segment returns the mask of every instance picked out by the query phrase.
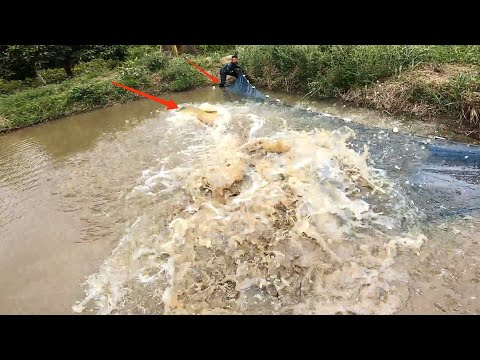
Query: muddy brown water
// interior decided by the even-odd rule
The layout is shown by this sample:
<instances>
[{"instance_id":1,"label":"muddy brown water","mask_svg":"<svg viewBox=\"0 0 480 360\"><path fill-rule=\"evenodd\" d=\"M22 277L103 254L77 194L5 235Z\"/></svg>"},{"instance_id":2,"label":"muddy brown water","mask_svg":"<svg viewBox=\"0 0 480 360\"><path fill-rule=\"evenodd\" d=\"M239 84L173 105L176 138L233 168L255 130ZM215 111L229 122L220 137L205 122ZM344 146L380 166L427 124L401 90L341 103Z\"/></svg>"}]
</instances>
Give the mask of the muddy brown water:
<instances>
[{"instance_id":1,"label":"muddy brown water","mask_svg":"<svg viewBox=\"0 0 480 360\"><path fill-rule=\"evenodd\" d=\"M72 314L72 306L85 295L81 285L88 275L96 273L136 219L152 209L151 199L139 199L131 203L127 197L138 184L143 172L158 165L166 157L174 158L184 147L187 138L195 138L196 134L171 134L171 125L164 120L170 115L158 104L145 99L135 102L60 119L0 136L0 314ZM399 254L398 261L409 274L408 294L398 314L427 313L437 314L460 313L480 313L480 252L479 217L473 214L425 225L424 232L428 239L420 249ZM459 141L468 141L445 131L441 126L392 118L378 112L356 108L333 102L302 102L299 96L269 93L272 98L345 118L349 121L390 129L397 126L399 131L424 136L443 136ZM177 103L202 103L221 104L226 102L218 89L206 88L183 93L165 94L166 98L174 98ZM230 105L229 111L234 112L236 106L246 108L249 104Z\"/></svg>"}]
</instances>

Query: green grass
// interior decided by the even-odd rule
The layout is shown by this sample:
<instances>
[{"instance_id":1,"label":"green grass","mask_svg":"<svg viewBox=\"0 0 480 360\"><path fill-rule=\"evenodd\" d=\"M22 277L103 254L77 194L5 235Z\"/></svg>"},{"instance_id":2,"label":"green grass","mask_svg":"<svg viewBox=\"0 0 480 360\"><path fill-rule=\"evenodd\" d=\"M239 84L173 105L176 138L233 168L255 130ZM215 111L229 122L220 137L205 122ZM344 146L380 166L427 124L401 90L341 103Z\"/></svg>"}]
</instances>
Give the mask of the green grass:
<instances>
[{"instance_id":1,"label":"green grass","mask_svg":"<svg viewBox=\"0 0 480 360\"><path fill-rule=\"evenodd\" d=\"M319 99L336 97L347 98L345 94L356 89L373 89L380 92L385 90L375 85L401 76L426 66L442 66L446 64L468 65L468 73L462 73L440 86L428 82L416 81L402 84L405 94L397 94L408 99L407 105L413 109L416 104L422 104L424 109L431 109L429 115L445 113L457 119L466 120L468 124L480 130L479 111L479 86L480 46L367 46L295 45L273 46L261 45L257 46L238 46L238 52L243 64L257 85L279 91L296 92ZM365 103L361 96L349 97L361 103ZM392 104L382 104L372 101L370 105L380 105L385 108ZM406 108L393 109L388 109L409 112ZM476 74L471 72L472 68L477 70Z\"/></svg>"},{"instance_id":2,"label":"green grass","mask_svg":"<svg viewBox=\"0 0 480 360\"><path fill-rule=\"evenodd\" d=\"M305 92L318 97L331 97L354 86L363 86L383 78L397 74L407 69L417 66L427 60L428 50L421 46L329 46L286 45L282 46L249 46L239 47L239 54L246 67L255 79L271 89Z\"/></svg>"},{"instance_id":3,"label":"green grass","mask_svg":"<svg viewBox=\"0 0 480 360\"><path fill-rule=\"evenodd\" d=\"M475 129L480 129L480 122L478 110L480 110L480 72L469 74L459 73L444 85L439 88L425 87L422 92L415 97L415 101L422 100L429 104L434 105L440 112L450 114L459 114L461 120L465 121Z\"/></svg>"},{"instance_id":4,"label":"green grass","mask_svg":"<svg viewBox=\"0 0 480 360\"><path fill-rule=\"evenodd\" d=\"M331 97L352 87L368 85L388 77L393 76L427 63L435 63L480 64L480 46L361 46L301 45L261 46L239 46L238 51L245 66L258 83L273 89L305 92L318 97Z\"/></svg>"}]
</instances>

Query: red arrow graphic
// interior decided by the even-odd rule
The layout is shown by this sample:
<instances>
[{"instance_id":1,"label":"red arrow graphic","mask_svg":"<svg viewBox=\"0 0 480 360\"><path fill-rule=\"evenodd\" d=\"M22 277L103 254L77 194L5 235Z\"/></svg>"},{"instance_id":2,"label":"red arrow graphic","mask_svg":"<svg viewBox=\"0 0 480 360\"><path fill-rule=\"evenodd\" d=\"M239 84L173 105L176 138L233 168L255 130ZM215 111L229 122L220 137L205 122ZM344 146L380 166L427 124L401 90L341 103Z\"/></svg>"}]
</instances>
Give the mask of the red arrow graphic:
<instances>
[{"instance_id":1,"label":"red arrow graphic","mask_svg":"<svg viewBox=\"0 0 480 360\"><path fill-rule=\"evenodd\" d=\"M132 88L126 86L119 83L115 82L112 81L112 85L113 84L120 87L137 94L162 104L165 105L167 110L170 110L178 108L177 104L171 99L168 101L164 100L148 94L142 92Z\"/></svg>"},{"instance_id":2,"label":"red arrow graphic","mask_svg":"<svg viewBox=\"0 0 480 360\"><path fill-rule=\"evenodd\" d=\"M187 58L185 56L185 60L188 62L198 70L201 72L210 79L213 83L218 84L219 81L218 80L215 76L213 76L192 62Z\"/></svg>"}]
</instances>

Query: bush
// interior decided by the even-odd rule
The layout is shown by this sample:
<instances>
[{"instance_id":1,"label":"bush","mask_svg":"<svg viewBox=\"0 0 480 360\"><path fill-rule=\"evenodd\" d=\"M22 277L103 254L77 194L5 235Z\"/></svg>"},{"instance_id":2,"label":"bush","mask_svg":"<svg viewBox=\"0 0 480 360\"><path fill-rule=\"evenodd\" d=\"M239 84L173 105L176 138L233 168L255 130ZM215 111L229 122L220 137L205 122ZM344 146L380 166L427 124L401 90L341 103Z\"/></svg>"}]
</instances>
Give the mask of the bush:
<instances>
[{"instance_id":1,"label":"bush","mask_svg":"<svg viewBox=\"0 0 480 360\"><path fill-rule=\"evenodd\" d=\"M141 60L137 62L139 65L145 67L149 72L153 72L157 71L166 67L169 59L167 57L163 52L159 51L155 52L153 52L145 55Z\"/></svg>"},{"instance_id":2,"label":"bush","mask_svg":"<svg viewBox=\"0 0 480 360\"><path fill-rule=\"evenodd\" d=\"M81 102L87 105L94 106L101 105L105 105L108 101L107 94L108 90L104 84L100 83L93 84L77 85L72 87L68 93L67 98L69 103L76 102Z\"/></svg>"},{"instance_id":3,"label":"bush","mask_svg":"<svg viewBox=\"0 0 480 360\"><path fill-rule=\"evenodd\" d=\"M7 81L5 80L0 79L0 94L4 95L11 94L18 91L22 90L25 88L23 82L18 80Z\"/></svg>"},{"instance_id":4,"label":"bush","mask_svg":"<svg viewBox=\"0 0 480 360\"><path fill-rule=\"evenodd\" d=\"M197 70L190 65L182 58L174 58L170 60L170 61L166 69L165 76L166 80L171 82L170 89L174 91L178 91L191 89L195 86L200 85L204 83L203 75L199 74Z\"/></svg>"},{"instance_id":5,"label":"bush","mask_svg":"<svg viewBox=\"0 0 480 360\"><path fill-rule=\"evenodd\" d=\"M150 53L158 51L160 49L160 45L142 45L140 46L137 45L133 46L129 46L127 50L127 60L135 60L141 58Z\"/></svg>"},{"instance_id":6,"label":"bush","mask_svg":"<svg viewBox=\"0 0 480 360\"><path fill-rule=\"evenodd\" d=\"M128 54L127 50L127 46L123 45L102 45L96 47L100 49L98 54L101 59L109 61L121 61L125 60Z\"/></svg>"},{"instance_id":7,"label":"bush","mask_svg":"<svg viewBox=\"0 0 480 360\"><path fill-rule=\"evenodd\" d=\"M400 72L407 68L415 67L422 63L426 57L425 47L417 46L364 46L284 45L282 46L239 46L238 50L241 62L245 65L246 71L261 85L265 85L273 89L290 91L295 90L307 91L320 97L333 95L344 91L353 86L361 86L372 83L377 80Z\"/></svg>"},{"instance_id":8,"label":"bush","mask_svg":"<svg viewBox=\"0 0 480 360\"><path fill-rule=\"evenodd\" d=\"M59 83L67 79L67 75L63 69L56 68L52 68L52 69L41 70L37 72L44 80L47 84L50 84Z\"/></svg>"},{"instance_id":9,"label":"bush","mask_svg":"<svg viewBox=\"0 0 480 360\"><path fill-rule=\"evenodd\" d=\"M141 87L148 86L150 82L148 76L148 71L145 67L139 66L133 67L125 67L121 68L119 75L118 82L124 85L131 87Z\"/></svg>"},{"instance_id":10,"label":"bush","mask_svg":"<svg viewBox=\"0 0 480 360\"><path fill-rule=\"evenodd\" d=\"M118 60L112 60L96 59L89 62L83 62L78 64L75 68L75 73L77 76L88 75L94 74L92 75L98 76L107 73L115 68L122 63Z\"/></svg>"}]
</instances>

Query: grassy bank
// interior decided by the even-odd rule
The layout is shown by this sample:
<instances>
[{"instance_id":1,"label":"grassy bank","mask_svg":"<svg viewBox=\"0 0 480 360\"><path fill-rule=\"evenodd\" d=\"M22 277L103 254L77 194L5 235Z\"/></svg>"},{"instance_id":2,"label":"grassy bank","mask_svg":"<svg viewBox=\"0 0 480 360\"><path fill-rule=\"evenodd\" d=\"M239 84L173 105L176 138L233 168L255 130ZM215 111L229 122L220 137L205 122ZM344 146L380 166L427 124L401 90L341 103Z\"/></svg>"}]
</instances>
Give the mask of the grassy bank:
<instances>
[{"instance_id":1,"label":"grassy bank","mask_svg":"<svg viewBox=\"0 0 480 360\"><path fill-rule=\"evenodd\" d=\"M275 90L301 93L314 98L339 98L372 108L384 110L392 114L410 114L427 119L440 115L445 115L452 118L451 128L460 129L471 136L479 138L480 134L480 46L316 46L287 45L283 46L239 46L238 50L242 60L257 84Z\"/></svg>"},{"instance_id":2,"label":"grassy bank","mask_svg":"<svg viewBox=\"0 0 480 360\"><path fill-rule=\"evenodd\" d=\"M467 133L473 137L480 137L480 46L322 46L286 45L281 46L239 46L235 49L223 46L199 46L199 55L189 57L201 67L218 73L221 57L235 52L239 54L241 62L257 86L279 91L300 93L313 98L338 98L371 108L380 109L392 114L409 114L432 120L441 114L450 117L452 128ZM209 84L209 81L181 58L172 58L161 52L159 46L131 46L126 62L98 60L79 64L75 69L75 78L67 79L62 69L41 71L36 79L25 81L0 81L0 130L23 127L50 119L104 106L134 100L138 96L112 85L112 80L155 95L168 91L182 91Z\"/></svg>"},{"instance_id":3,"label":"grassy bank","mask_svg":"<svg viewBox=\"0 0 480 360\"><path fill-rule=\"evenodd\" d=\"M37 78L24 81L0 81L0 131L24 127L52 119L97 108L139 99L139 96L113 85L112 80L156 96L167 91L183 91L208 84L208 79L196 70L181 57L172 57L161 51L159 46L130 47L128 59L122 62L116 61L95 60L87 63L81 63L75 69L75 77L67 78L63 69L53 69L40 71ZM203 68L218 71L219 59L224 55L207 48L208 54L204 53L197 56L189 56L193 61Z\"/></svg>"}]
</instances>

